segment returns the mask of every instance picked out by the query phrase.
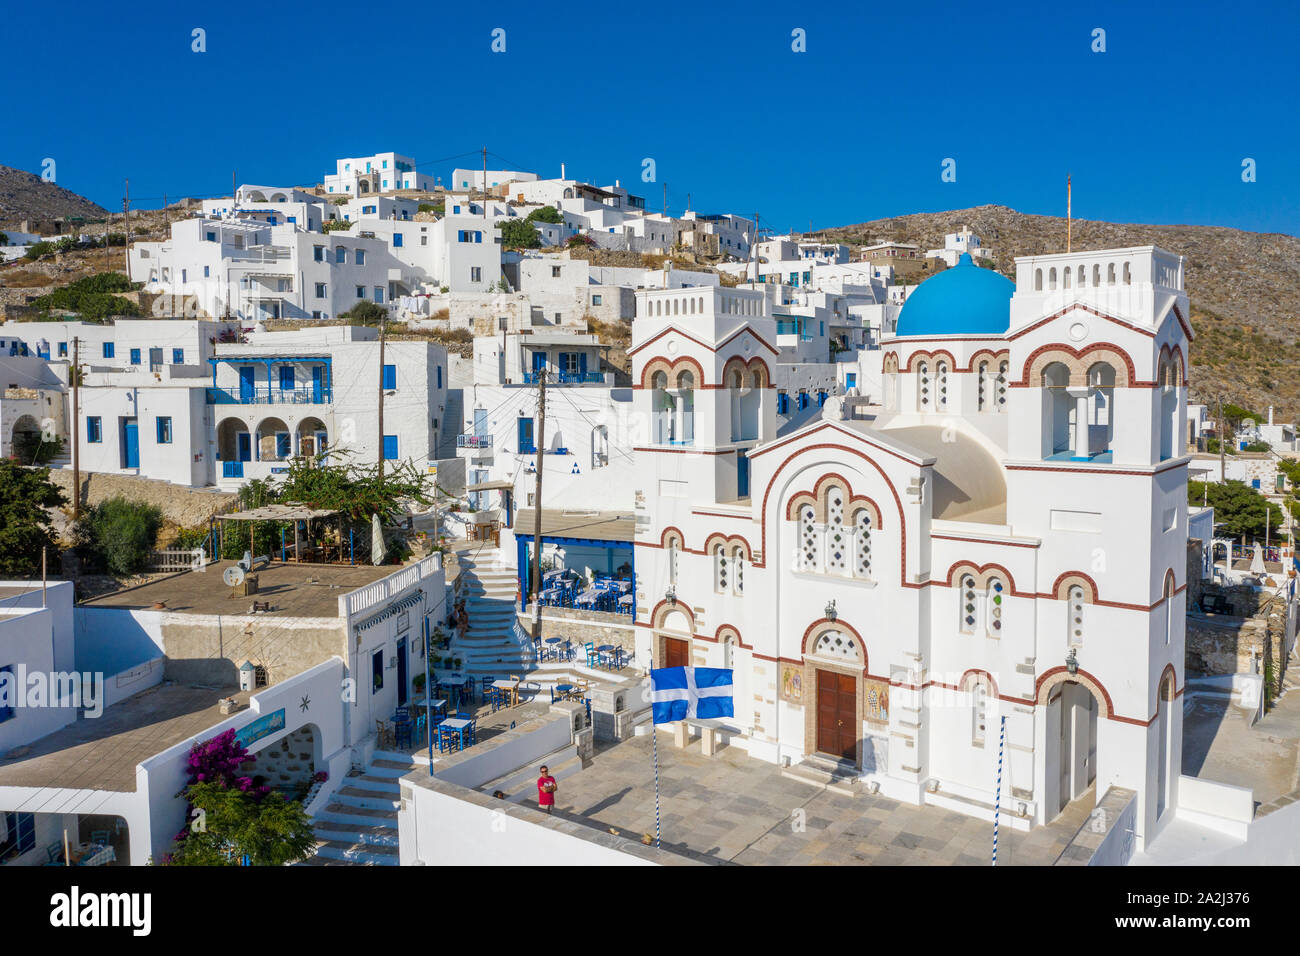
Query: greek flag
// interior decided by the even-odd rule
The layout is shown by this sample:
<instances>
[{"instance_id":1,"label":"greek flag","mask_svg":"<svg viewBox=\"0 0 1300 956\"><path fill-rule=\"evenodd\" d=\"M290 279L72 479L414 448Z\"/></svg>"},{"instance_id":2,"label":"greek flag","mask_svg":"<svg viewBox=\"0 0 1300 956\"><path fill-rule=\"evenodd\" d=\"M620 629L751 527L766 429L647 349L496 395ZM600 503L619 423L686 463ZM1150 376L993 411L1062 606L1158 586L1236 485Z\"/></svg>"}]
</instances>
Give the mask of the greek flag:
<instances>
[{"instance_id":1,"label":"greek flag","mask_svg":"<svg viewBox=\"0 0 1300 956\"><path fill-rule=\"evenodd\" d=\"M672 722L690 718L707 719L734 716L733 695L733 670L728 668L686 667L651 669L653 724Z\"/></svg>"}]
</instances>

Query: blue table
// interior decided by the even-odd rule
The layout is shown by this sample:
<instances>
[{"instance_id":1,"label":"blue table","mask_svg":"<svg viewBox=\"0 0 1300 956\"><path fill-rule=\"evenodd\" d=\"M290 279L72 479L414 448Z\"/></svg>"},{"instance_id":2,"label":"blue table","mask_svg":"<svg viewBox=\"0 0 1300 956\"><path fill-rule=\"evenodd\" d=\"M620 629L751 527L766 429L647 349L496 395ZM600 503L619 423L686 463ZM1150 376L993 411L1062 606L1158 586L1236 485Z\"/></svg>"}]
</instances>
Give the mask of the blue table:
<instances>
[{"instance_id":1,"label":"blue table","mask_svg":"<svg viewBox=\"0 0 1300 956\"><path fill-rule=\"evenodd\" d=\"M460 718L448 718L439 724L440 737L444 734L456 733L457 737L458 749L463 750L465 746L465 733L472 728L473 722L469 720Z\"/></svg>"}]
</instances>

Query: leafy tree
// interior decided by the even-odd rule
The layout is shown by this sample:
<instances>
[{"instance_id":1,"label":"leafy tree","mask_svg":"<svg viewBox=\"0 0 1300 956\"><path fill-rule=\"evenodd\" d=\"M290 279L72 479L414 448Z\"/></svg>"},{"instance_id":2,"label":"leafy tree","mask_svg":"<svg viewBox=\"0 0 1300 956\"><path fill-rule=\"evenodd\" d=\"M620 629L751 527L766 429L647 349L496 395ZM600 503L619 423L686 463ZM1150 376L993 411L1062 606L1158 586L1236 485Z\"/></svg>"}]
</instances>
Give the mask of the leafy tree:
<instances>
[{"instance_id":1,"label":"leafy tree","mask_svg":"<svg viewBox=\"0 0 1300 956\"><path fill-rule=\"evenodd\" d=\"M1240 481L1231 480L1224 482L1188 481L1188 502L1198 506L1204 501L1214 507L1216 527L1228 537L1264 538L1267 523L1273 534L1279 530L1282 520L1282 511L1277 505L1270 502L1259 492Z\"/></svg>"},{"instance_id":2,"label":"leafy tree","mask_svg":"<svg viewBox=\"0 0 1300 956\"><path fill-rule=\"evenodd\" d=\"M345 312L340 314L340 318L348 320L355 324L363 326L376 326L389 315L387 311L383 306L369 300L362 300Z\"/></svg>"},{"instance_id":3,"label":"leafy tree","mask_svg":"<svg viewBox=\"0 0 1300 956\"><path fill-rule=\"evenodd\" d=\"M0 232L0 246L9 246L9 238L7 234Z\"/></svg>"},{"instance_id":4,"label":"leafy tree","mask_svg":"<svg viewBox=\"0 0 1300 956\"><path fill-rule=\"evenodd\" d=\"M577 234L569 238L566 245L569 249L580 248L591 248L595 246L595 242L590 236L583 234Z\"/></svg>"},{"instance_id":5,"label":"leafy tree","mask_svg":"<svg viewBox=\"0 0 1300 956\"><path fill-rule=\"evenodd\" d=\"M24 255L27 260L34 261L44 256L54 252L56 248L54 243L46 241L39 241L29 245Z\"/></svg>"},{"instance_id":6,"label":"leafy tree","mask_svg":"<svg viewBox=\"0 0 1300 956\"><path fill-rule=\"evenodd\" d=\"M1249 419L1256 421L1263 421L1263 419L1255 412L1233 403L1228 403L1223 406L1223 415L1227 422L1232 425L1234 429L1244 420Z\"/></svg>"},{"instance_id":7,"label":"leafy tree","mask_svg":"<svg viewBox=\"0 0 1300 956\"><path fill-rule=\"evenodd\" d=\"M158 507L116 496L87 509L76 528L76 535L79 547L84 555L97 559L111 574L128 575L143 569L162 525L162 513Z\"/></svg>"},{"instance_id":8,"label":"leafy tree","mask_svg":"<svg viewBox=\"0 0 1300 956\"><path fill-rule=\"evenodd\" d=\"M497 228L501 230L503 247L508 249L531 248L538 248L542 245L540 235L535 227L521 219L512 219L497 223Z\"/></svg>"},{"instance_id":9,"label":"leafy tree","mask_svg":"<svg viewBox=\"0 0 1300 956\"><path fill-rule=\"evenodd\" d=\"M54 310L74 312L91 321L98 321L113 316L136 316L141 314L135 303L111 293L131 291L140 288L140 284L130 282L122 273L108 272L85 277L70 284L33 300L32 304L44 314Z\"/></svg>"},{"instance_id":10,"label":"leafy tree","mask_svg":"<svg viewBox=\"0 0 1300 956\"><path fill-rule=\"evenodd\" d=\"M348 220L339 219L337 220L331 220L327 221L322 224L322 231L326 233L334 231L343 231L350 230L354 224L353 222Z\"/></svg>"},{"instance_id":11,"label":"leafy tree","mask_svg":"<svg viewBox=\"0 0 1300 956\"><path fill-rule=\"evenodd\" d=\"M68 500L60 489L49 481L49 469L30 469L21 467L12 461L0 459L0 575L13 578L32 578L40 574L42 550L46 549L49 557L56 557L60 548L54 535L48 510L66 505Z\"/></svg>"},{"instance_id":12,"label":"leafy tree","mask_svg":"<svg viewBox=\"0 0 1300 956\"><path fill-rule=\"evenodd\" d=\"M186 788L185 795L191 807L202 811L203 826L196 830L187 830L188 836L178 843L171 859L172 865L197 866L238 865L245 855L253 866L281 866L309 858L316 842L310 818L299 801L286 801L282 794L272 792L260 799L247 792L213 783L196 783Z\"/></svg>"},{"instance_id":13,"label":"leafy tree","mask_svg":"<svg viewBox=\"0 0 1300 956\"><path fill-rule=\"evenodd\" d=\"M445 203L440 202L436 203L423 202L418 204L417 211L424 213L431 213L437 216L442 216L445 211Z\"/></svg>"},{"instance_id":14,"label":"leafy tree","mask_svg":"<svg viewBox=\"0 0 1300 956\"><path fill-rule=\"evenodd\" d=\"M536 222L542 222L550 224L560 224L564 221L561 213L554 206L543 206L530 211L525 221L529 223Z\"/></svg>"}]
</instances>

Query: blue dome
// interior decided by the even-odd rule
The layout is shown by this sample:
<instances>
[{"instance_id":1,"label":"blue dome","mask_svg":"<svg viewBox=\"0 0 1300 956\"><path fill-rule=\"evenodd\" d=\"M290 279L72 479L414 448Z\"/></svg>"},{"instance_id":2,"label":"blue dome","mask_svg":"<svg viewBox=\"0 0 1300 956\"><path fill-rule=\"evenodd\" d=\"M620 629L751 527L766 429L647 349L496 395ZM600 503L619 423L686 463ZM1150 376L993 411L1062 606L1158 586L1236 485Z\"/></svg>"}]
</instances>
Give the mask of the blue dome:
<instances>
[{"instance_id":1,"label":"blue dome","mask_svg":"<svg viewBox=\"0 0 1300 956\"><path fill-rule=\"evenodd\" d=\"M975 266L969 254L963 253L955 266L923 281L906 300L900 313L895 335L900 336L979 335L1002 335L1009 328L1009 304L1016 287L1011 280L994 271Z\"/></svg>"}]
</instances>

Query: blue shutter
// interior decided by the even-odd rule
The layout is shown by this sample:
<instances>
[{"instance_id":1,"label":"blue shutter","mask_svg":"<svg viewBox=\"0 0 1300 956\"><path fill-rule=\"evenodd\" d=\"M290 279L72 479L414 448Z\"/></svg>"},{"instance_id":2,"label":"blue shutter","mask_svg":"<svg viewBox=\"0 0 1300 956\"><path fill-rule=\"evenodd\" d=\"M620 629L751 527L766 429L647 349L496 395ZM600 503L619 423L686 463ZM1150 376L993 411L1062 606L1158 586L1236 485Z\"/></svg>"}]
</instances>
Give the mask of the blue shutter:
<instances>
[{"instance_id":1,"label":"blue shutter","mask_svg":"<svg viewBox=\"0 0 1300 956\"><path fill-rule=\"evenodd\" d=\"M184 364L184 352L183 348L174 348L172 351L172 360L173 364Z\"/></svg>"},{"instance_id":2,"label":"blue shutter","mask_svg":"<svg viewBox=\"0 0 1300 956\"><path fill-rule=\"evenodd\" d=\"M518 424L518 453L530 453L535 451L533 435L533 419L520 417Z\"/></svg>"},{"instance_id":3,"label":"blue shutter","mask_svg":"<svg viewBox=\"0 0 1300 956\"><path fill-rule=\"evenodd\" d=\"M277 457L282 459L290 456L291 452L291 447L290 434L286 432L276 433L276 449Z\"/></svg>"},{"instance_id":4,"label":"blue shutter","mask_svg":"<svg viewBox=\"0 0 1300 956\"><path fill-rule=\"evenodd\" d=\"M141 350L138 348L131 348L129 354L130 364L135 365L141 364ZM105 357L109 357L107 354Z\"/></svg>"},{"instance_id":5,"label":"blue shutter","mask_svg":"<svg viewBox=\"0 0 1300 956\"><path fill-rule=\"evenodd\" d=\"M579 353L578 369L580 377L585 378L587 371L587 364L588 358L587 353Z\"/></svg>"},{"instance_id":6,"label":"blue shutter","mask_svg":"<svg viewBox=\"0 0 1300 956\"><path fill-rule=\"evenodd\" d=\"M383 435L383 456L385 460L396 460L398 457L398 436L394 435Z\"/></svg>"},{"instance_id":7,"label":"blue shutter","mask_svg":"<svg viewBox=\"0 0 1300 956\"><path fill-rule=\"evenodd\" d=\"M442 367L437 365L436 370L436 387L440 389L443 387L442 380Z\"/></svg>"},{"instance_id":8,"label":"blue shutter","mask_svg":"<svg viewBox=\"0 0 1300 956\"><path fill-rule=\"evenodd\" d=\"M397 388L396 381L396 370L395 365L387 364L383 366L383 390L394 390Z\"/></svg>"},{"instance_id":9,"label":"blue shutter","mask_svg":"<svg viewBox=\"0 0 1300 956\"><path fill-rule=\"evenodd\" d=\"M293 391L295 387L295 374L293 366L283 365L279 369L280 389L283 391Z\"/></svg>"}]
</instances>

